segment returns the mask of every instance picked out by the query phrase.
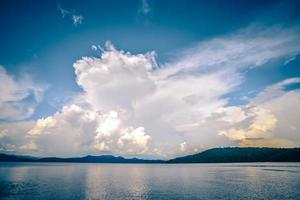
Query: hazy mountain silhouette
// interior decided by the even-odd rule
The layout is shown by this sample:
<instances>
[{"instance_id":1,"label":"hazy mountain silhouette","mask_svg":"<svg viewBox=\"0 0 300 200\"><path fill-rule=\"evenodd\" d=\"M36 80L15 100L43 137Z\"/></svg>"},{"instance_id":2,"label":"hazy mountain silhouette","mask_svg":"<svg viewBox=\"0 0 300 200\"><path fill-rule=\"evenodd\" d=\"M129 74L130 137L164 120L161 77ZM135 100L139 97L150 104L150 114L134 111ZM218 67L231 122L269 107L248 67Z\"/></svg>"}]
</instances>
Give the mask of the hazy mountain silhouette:
<instances>
[{"instance_id":1,"label":"hazy mountain silhouette","mask_svg":"<svg viewBox=\"0 0 300 200\"><path fill-rule=\"evenodd\" d=\"M48 157L40 158L29 156L11 155L0 153L0 162L63 162L86 163L220 163L243 162L300 162L300 148L266 148L244 147L246 148L238 147L226 147L224 148L215 148L211 149L192 155L177 158L165 161L163 160L150 160L134 158L126 158L119 156L106 155L94 156L89 155L82 157L63 158L55 157Z\"/></svg>"},{"instance_id":2,"label":"hazy mountain silhouette","mask_svg":"<svg viewBox=\"0 0 300 200\"><path fill-rule=\"evenodd\" d=\"M23 162L64 162L85 163L162 163L166 161L158 160L149 160L134 158L126 158L119 156L106 155L96 156L92 156L90 155L82 157L63 158L53 157L49 157L39 158L27 156L11 155L4 154L0 154L0 161L4 161Z\"/></svg>"}]
</instances>

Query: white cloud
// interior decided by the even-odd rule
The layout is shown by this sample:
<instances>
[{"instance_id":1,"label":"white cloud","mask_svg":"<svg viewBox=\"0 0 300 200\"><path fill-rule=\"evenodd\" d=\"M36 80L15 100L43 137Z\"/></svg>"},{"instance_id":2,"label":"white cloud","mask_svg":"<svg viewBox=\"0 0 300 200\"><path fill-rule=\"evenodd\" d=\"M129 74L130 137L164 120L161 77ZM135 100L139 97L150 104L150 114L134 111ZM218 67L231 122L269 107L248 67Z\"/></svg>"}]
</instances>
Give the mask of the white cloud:
<instances>
[{"instance_id":1,"label":"white cloud","mask_svg":"<svg viewBox=\"0 0 300 200\"><path fill-rule=\"evenodd\" d=\"M72 15L73 24L76 26L80 24L82 24L83 18L83 16L79 15Z\"/></svg>"},{"instance_id":2,"label":"white cloud","mask_svg":"<svg viewBox=\"0 0 300 200\"><path fill-rule=\"evenodd\" d=\"M36 122L32 121L19 121L17 122L2 122L0 125L0 152L21 153L27 154L28 153L35 153L28 149L26 150L22 150L22 146L24 147L29 144L26 138L26 132L32 128Z\"/></svg>"},{"instance_id":3,"label":"white cloud","mask_svg":"<svg viewBox=\"0 0 300 200\"><path fill-rule=\"evenodd\" d=\"M187 144L184 140L184 142L180 143L180 150L181 152L185 152L187 147L186 148Z\"/></svg>"},{"instance_id":4,"label":"white cloud","mask_svg":"<svg viewBox=\"0 0 300 200\"><path fill-rule=\"evenodd\" d=\"M291 146L288 141L299 141L297 117L299 105L299 90L284 91L286 85L298 82L298 79L290 79L267 88L253 99L248 98L249 104L244 106L228 106L228 100L225 96L236 89L245 78L243 71L255 67L259 67L272 60L283 60L300 52L299 37L296 31L277 28L260 31L256 28L244 30L232 35L214 39L200 43L193 48L178 54L176 59L158 66L154 52L134 55L130 53L115 49L111 43L107 43L100 57L84 57L74 63L77 84L82 88L82 92L60 111L44 119L37 120L34 127L27 131L27 144L22 144L22 149L31 149L41 155L65 156L104 153L108 153L132 156L137 155L160 157L172 157L206 148L233 144L248 145L266 145L285 144ZM289 121L284 119L283 113L288 116Z\"/></svg>"},{"instance_id":5,"label":"white cloud","mask_svg":"<svg viewBox=\"0 0 300 200\"><path fill-rule=\"evenodd\" d=\"M57 6L59 7L57 8L60 12L63 18L71 13L71 12L65 9L64 10L61 6Z\"/></svg>"},{"instance_id":6,"label":"white cloud","mask_svg":"<svg viewBox=\"0 0 300 200\"><path fill-rule=\"evenodd\" d=\"M246 111L248 116L253 118L253 119L246 129L238 129L234 127L226 131L220 131L221 135L226 135L229 139L238 141L264 138L270 135L276 124L277 120L274 115L272 115L269 111L259 107L253 107L251 108L250 108ZM245 120L249 118L248 117L243 119Z\"/></svg>"},{"instance_id":7,"label":"white cloud","mask_svg":"<svg viewBox=\"0 0 300 200\"><path fill-rule=\"evenodd\" d=\"M92 45L91 48L93 51L97 51L98 49L99 48L95 45Z\"/></svg>"},{"instance_id":8,"label":"white cloud","mask_svg":"<svg viewBox=\"0 0 300 200\"><path fill-rule=\"evenodd\" d=\"M77 61L74 65L78 85L82 87L85 92L85 98L89 104L91 104L95 109L118 108L128 108L132 107L134 102L139 98L141 98L148 94L155 86L153 82L150 78L150 72L155 65L154 60L154 54L150 53L145 55L140 54L138 55L133 55L116 50L109 42L107 45L108 50L103 53L100 58L89 57L85 57Z\"/></svg>"},{"instance_id":9,"label":"white cloud","mask_svg":"<svg viewBox=\"0 0 300 200\"><path fill-rule=\"evenodd\" d=\"M70 11L61 7L59 4L57 8L60 13L61 13L62 17L62 18L69 17L72 21L74 26L78 26L78 25L82 24L84 17L81 15L75 13L75 11Z\"/></svg>"},{"instance_id":10,"label":"white cloud","mask_svg":"<svg viewBox=\"0 0 300 200\"><path fill-rule=\"evenodd\" d=\"M143 13L141 14L146 15L150 13L151 12L151 8L147 0L142 0L142 4L140 10L139 8L139 13Z\"/></svg>"},{"instance_id":11,"label":"white cloud","mask_svg":"<svg viewBox=\"0 0 300 200\"><path fill-rule=\"evenodd\" d=\"M248 28L227 36L213 39L201 42L194 47L186 50L181 53L180 56L176 55L172 62L166 64L167 68L166 75L171 75L178 72L195 71L204 73L207 72L213 72L217 70L227 68L227 70L231 69L232 71L252 68L260 66L269 61L275 59L286 59L299 54L299 46L298 44L300 39L299 30L295 29L285 29L278 27L263 29L260 27L253 26Z\"/></svg>"},{"instance_id":12,"label":"white cloud","mask_svg":"<svg viewBox=\"0 0 300 200\"><path fill-rule=\"evenodd\" d=\"M6 129L2 129L4 130L0 130L0 139L5 137L6 135L7 137L8 130Z\"/></svg>"},{"instance_id":13,"label":"white cloud","mask_svg":"<svg viewBox=\"0 0 300 200\"><path fill-rule=\"evenodd\" d=\"M285 91L285 87L293 84L300 83L300 78L290 78L268 87L257 95L250 103L243 108L244 116L248 116L242 120L240 124L236 124L226 130L220 131L220 135L224 135L231 140L240 142L241 145L246 146L278 146L282 147L287 146L300 146L300 135L298 134L300 127L298 122L299 118L298 114L300 111L300 90ZM239 125L240 129L235 127Z\"/></svg>"},{"instance_id":14,"label":"white cloud","mask_svg":"<svg viewBox=\"0 0 300 200\"><path fill-rule=\"evenodd\" d=\"M48 117L44 119L42 118L43 119L38 119L36 122L36 123L35 127L28 132L28 135L31 136L35 136L39 135L46 130L49 129L51 130L52 127L55 127L56 123L56 120L52 117Z\"/></svg>"},{"instance_id":15,"label":"white cloud","mask_svg":"<svg viewBox=\"0 0 300 200\"><path fill-rule=\"evenodd\" d=\"M284 65L286 65L295 60L296 58L296 56L294 56L292 57L287 59L284 63Z\"/></svg>"},{"instance_id":16,"label":"white cloud","mask_svg":"<svg viewBox=\"0 0 300 200\"><path fill-rule=\"evenodd\" d=\"M97 112L72 104L73 105L64 106L61 112L57 112L52 116L37 121L34 127L27 131L27 138L28 144L23 145L19 148L22 150L29 149L36 149L36 154L39 155L64 156L73 156L104 153L128 155L137 155L146 151L148 147L150 136L146 134L143 127L139 127L135 129L131 126L126 126L126 124L122 124L121 113L116 111L102 112Z\"/></svg>"},{"instance_id":17,"label":"white cloud","mask_svg":"<svg viewBox=\"0 0 300 200\"><path fill-rule=\"evenodd\" d=\"M64 156L76 155L80 155L89 151L92 143L91 139L94 135L94 131L97 125L94 119L90 117L89 112L75 105L71 105L69 106L64 106L62 110L56 113L52 116L48 117L44 119L39 119L36 123L34 127L27 131L27 135L28 143L31 144L33 143L37 148L36 154L39 155Z\"/></svg>"},{"instance_id":18,"label":"white cloud","mask_svg":"<svg viewBox=\"0 0 300 200\"><path fill-rule=\"evenodd\" d=\"M145 129L143 127L139 127L133 130L132 128L126 129L124 134L120 137L118 141L118 145L120 148L125 150L127 154L140 154L145 153L148 149L148 143L150 139L150 136L145 133ZM134 147L136 148L131 148Z\"/></svg>"},{"instance_id":19,"label":"white cloud","mask_svg":"<svg viewBox=\"0 0 300 200\"><path fill-rule=\"evenodd\" d=\"M0 98L0 120L20 120L25 119L31 116L34 112L35 108L39 102L41 102L45 88L45 87L34 83L28 75L25 75L17 79L13 76L7 73L5 69L0 65L0 89L1 93Z\"/></svg>"}]
</instances>

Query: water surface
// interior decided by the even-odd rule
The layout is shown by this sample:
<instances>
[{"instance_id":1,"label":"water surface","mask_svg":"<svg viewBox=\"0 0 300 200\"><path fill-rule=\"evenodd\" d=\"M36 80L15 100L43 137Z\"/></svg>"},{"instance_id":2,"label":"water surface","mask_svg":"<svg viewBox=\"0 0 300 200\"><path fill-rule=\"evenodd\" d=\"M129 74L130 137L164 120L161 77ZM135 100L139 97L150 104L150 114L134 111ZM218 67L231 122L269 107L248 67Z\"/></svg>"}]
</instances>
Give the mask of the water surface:
<instances>
[{"instance_id":1,"label":"water surface","mask_svg":"<svg viewBox=\"0 0 300 200\"><path fill-rule=\"evenodd\" d=\"M41 199L45 200L62 199L106 199L110 200L143 199L153 200L190 199L229 199L233 200L238 199L276 199L280 200L285 199L300 199L300 163L266 163L220 164L98 164L76 163L16 163L2 162L0 165L0 199L10 200L13 199L26 199L30 200Z\"/></svg>"}]
</instances>

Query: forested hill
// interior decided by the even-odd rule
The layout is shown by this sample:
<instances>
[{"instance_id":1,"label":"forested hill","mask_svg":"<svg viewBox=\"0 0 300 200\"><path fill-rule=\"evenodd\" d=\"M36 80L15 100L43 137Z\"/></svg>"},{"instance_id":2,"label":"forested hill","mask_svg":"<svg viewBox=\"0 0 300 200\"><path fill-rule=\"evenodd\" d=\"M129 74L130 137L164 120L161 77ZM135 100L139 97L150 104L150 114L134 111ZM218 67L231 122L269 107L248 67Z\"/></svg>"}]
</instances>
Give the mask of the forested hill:
<instances>
[{"instance_id":1,"label":"forested hill","mask_svg":"<svg viewBox=\"0 0 300 200\"><path fill-rule=\"evenodd\" d=\"M243 162L300 162L300 148L266 148L244 147L246 148L238 147L228 147L224 148L215 148L211 149L192 155L190 155L173 159L167 161L167 163L220 163Z\"/></svg>"}]
</instances>

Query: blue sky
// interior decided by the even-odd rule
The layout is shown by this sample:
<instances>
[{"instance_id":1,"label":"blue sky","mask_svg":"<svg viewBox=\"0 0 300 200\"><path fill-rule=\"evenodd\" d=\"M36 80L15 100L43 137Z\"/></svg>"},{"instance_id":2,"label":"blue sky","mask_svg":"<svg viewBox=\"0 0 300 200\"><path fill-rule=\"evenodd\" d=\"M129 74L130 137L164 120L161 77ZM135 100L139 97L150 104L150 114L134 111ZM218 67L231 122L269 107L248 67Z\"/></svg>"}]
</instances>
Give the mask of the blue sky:
<instances>
[{"instance_id":1,"label":"blue sky","mask_svg":"<svg viewBox=\"0 0 300 200\"><path fill-rule=\"evenodd\" d=\"M0 126L1 134L0 150L6 152L28 153L40 155L54 155L92 154L110 153L131 156L169 157L188 153L215 146L243 145L250 146L296 146L300 144L299 130L292 118L290 124L283 119L279 108L287 103L283 98L293 99L295 109L290 111L292 117L296 115L299 102L300 26L300 1L168 1L134 0L124 1L2 1L0 9L1 42L0 56L2 91ZM53 129L62 121L71 120L63 118L74 109L81 112L89 111L88 116L100 112L107 113L97 117L97 126L82 124L86 128L80 134L80 142L72 135L69 142L72 147L55 152L47 147L60 142L42 135L55 131L72 132L68 129L60 130ZM107 58L107 63L111 63L111 74L93 76L94 71L104 66L105 54L117 56ZM107 124L119 127L106 134L100 131L105 119L113 121ZM160 110L160 106L168 108L169 116L161 112L151 112L148 108ZM115 67L117 58L124 59L122 66ZM294 128L285 135L281 133L286 126ZM147 73L134 68L139 65L148 69ZM137 71L130 75L122 67ZM133 64L131 58L126 52L135 57L137 64ZM164 99L166 94L179 101ZM187 101L190 106L183 105L179 102ZM171 140L170 145L162 145L167 140ZM130 81L140 79L144 81L135 83ZM85 65L95 66L93 71ZM109 81L102 80L102 76L107 77ZM84 147L73 147L79 143ZM237 115L240 119L233 124ZM208 132L203 126L211 127ZM104 138L108 135L115 135L110 138ZM116 97L123 101L115 101ZM81 58L87 56L90 60ZM282 101L275 105L271 103ZM175 107L169 108L169 103ZM263 126L261 120L267 123Z\"/></svg>"}]
</instances>

